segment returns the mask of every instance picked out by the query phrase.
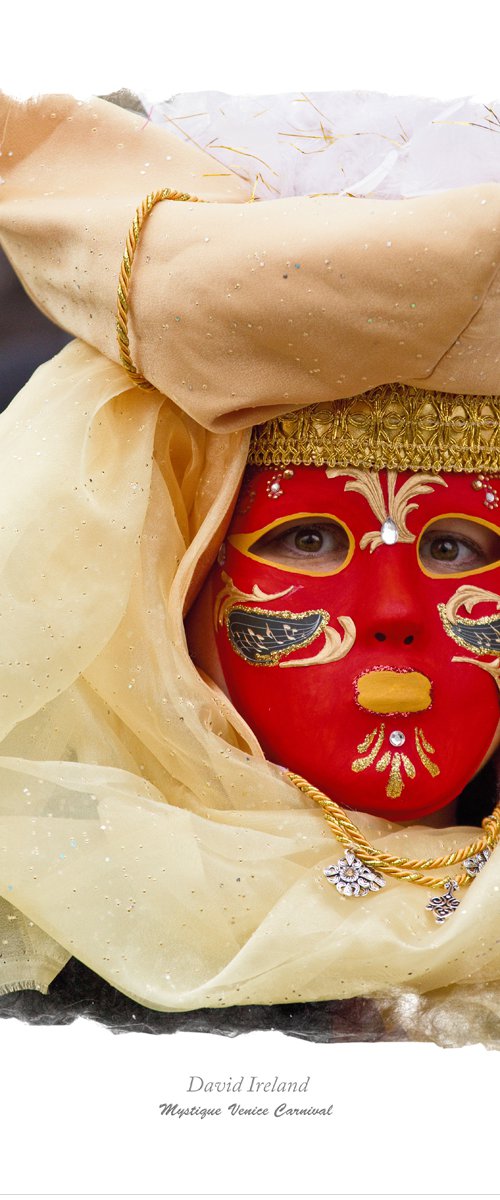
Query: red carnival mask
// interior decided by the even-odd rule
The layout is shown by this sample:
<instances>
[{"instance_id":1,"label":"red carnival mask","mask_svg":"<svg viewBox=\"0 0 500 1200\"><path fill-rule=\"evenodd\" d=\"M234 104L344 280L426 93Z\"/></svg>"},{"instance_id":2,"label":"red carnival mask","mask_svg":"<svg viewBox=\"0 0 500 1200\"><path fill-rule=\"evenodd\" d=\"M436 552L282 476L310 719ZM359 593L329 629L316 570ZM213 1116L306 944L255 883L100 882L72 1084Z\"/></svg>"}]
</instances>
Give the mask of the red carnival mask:
<instances>
[{"instance_id":1,"label":"red carnival mask","mask_svg":"<svg viewBox=\"0 0 500 1200\"><path fill-rule=\"evenodd\" d=\"M249 468L223 550L210 578L218 652L229 695L259 739L267 757L302 775L341 804L400 821L427 816L454 800L488 756L497 732L500 636L500 534L497 493L494 481L464 474L419 474L301 466L287 469Z\"/></svg>"}]
</instances>

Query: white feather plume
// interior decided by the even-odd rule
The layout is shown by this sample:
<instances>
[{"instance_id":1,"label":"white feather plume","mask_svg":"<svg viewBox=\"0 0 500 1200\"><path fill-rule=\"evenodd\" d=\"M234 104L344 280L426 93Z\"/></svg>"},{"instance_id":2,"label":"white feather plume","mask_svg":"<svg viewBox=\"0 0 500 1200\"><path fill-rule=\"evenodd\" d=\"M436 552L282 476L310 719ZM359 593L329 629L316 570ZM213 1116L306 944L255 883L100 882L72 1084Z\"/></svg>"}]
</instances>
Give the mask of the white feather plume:
<instances>
[{"instance_id":1,"label":"white feather plume","mask_svg":"<svg viewBox=\"0 0 500 1200\"><path fill-rule=\"evenodd\" d=\"M235 172L249 182L258 200L296 195L339 194L385 198L407 197L483 182L500 182L500 102L464 98L449 101L360 91L256 96L231 96L216 92L180 94L165 102L151 107L145 97L141 98L152 122L166 125L185 140L193 141L213 156L216 164Z\"/></svg>"}]
</instances>

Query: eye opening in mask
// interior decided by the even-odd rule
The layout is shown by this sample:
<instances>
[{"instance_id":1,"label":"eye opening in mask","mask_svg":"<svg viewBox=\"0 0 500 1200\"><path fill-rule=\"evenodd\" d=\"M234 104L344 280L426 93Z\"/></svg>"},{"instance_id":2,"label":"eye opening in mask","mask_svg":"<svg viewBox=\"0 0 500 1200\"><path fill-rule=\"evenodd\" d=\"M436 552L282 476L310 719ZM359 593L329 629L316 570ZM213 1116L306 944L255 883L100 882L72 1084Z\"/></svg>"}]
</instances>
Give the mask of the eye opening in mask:
<instances>
[{"instance_id":1,"label":"eye opening in mask","mask_svg":"<svg viewBox=\"0 0 500 1200\"><path fill-rule=\"evenodd\" d=\"M500 530L496 525L486 520L462 513L448 513L432 518L422 529L417 542L417 556L422 572L432 578L441 578L452 575L454 579L483 573L491 570L500 565Z\"/></svg>"},{"instance_id":2,"label":"eye opening in mask","mask_svg":"<svg viewBox=\"0 0 500 1200\"><path fill-rule=\"evenodd\" d=\"M355 544L351 531L341 520L328 513L311 513L299 512L277 520L251 533L230 535L227 542L255 561L272 566L277 569L312 576L328 576L336 574L348 565L354 552Z\"/></svg>"}]
</instances>

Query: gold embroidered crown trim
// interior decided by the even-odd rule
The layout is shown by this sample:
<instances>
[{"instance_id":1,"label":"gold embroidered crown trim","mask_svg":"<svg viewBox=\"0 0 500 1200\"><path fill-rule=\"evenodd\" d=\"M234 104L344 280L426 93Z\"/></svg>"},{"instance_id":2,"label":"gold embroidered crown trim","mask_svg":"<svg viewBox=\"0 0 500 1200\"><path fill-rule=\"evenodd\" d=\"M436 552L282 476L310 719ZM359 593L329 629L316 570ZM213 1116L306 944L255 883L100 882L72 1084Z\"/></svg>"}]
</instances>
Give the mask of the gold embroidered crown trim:
<instances>
[{"instance_id":1,"label":"gold embroidered crown trim","mask_svg":"<svg viewBox=\"0 0 500 1200\"><path fill-rule=\"evenodd\" d=\"M380 469L474 472L481 470L493 473L500 471L500 396L457 395L425 390L401 384L381 385L363 394L333 402L314 405L274 419L253 428L248 462L256 466L307 465Z\"/></svg>"}]
</instances>

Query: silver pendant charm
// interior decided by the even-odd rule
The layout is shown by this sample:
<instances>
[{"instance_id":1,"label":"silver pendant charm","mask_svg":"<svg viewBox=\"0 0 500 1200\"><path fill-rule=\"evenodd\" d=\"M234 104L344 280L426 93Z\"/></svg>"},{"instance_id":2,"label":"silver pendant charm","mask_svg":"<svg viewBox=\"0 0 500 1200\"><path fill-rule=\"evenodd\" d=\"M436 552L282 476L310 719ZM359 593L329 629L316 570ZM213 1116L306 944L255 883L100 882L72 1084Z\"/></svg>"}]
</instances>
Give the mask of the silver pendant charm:
<instances>
[{"instance_id":1,"label":"silver pendant charm","mask_svg":"<svg viewBox=\"0 0 500 1200\"><path fill-rule=\"evenodd\" d=\"M458 885L455 880L451 879L447 881L446 890L442 896L433 897L426 907L426 908L434 913L437 923L443 923L447 918L453 912L458 908L460 901L454 898L453 894Z\"/></svg>"},{"instance_id":2,"label":"silver pendant charm","mask_svg":"<svg viewBox=\"0 0 500 1200\"><path fill-rule=\"evenodd\" d=\"M477 876L479 872L483 869L491 854L490 848L486 846L484 850L464 860L464 867L468 875L473 878Z\"/></svg>"},{"instance_id":3,"label":"silver pendant charm","mask_svg":"<svg viewBox=\"0 0 500 1200\"><path fill-rule=\"evenodd\" d=\"M324 875L336 888L339 893L346 896L365 896L371 892L376 892L386 885L382 876L363 863L350 848L345 851L345 857L340 859L337 863L324 870Z\"/></svg>"}]
</instances>

